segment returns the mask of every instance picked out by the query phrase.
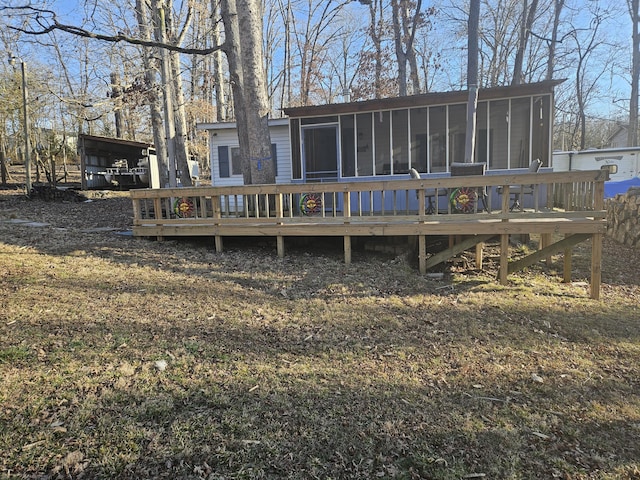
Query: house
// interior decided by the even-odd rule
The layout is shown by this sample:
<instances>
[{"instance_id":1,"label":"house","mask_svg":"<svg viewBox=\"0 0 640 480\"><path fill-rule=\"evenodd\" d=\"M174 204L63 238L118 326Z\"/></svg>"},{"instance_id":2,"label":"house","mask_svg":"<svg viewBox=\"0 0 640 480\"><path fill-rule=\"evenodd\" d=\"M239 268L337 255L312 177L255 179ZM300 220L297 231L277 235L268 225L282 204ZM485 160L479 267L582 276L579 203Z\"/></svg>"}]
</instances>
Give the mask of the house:
<instances>
[{"instance_id":1,"label":"house","mask_svg":"<svg viewBox=\"0 0 640 480\"><path fill-rule=\"evenodd\" d=\"M426 176L449 175L451 163L464 162L468 91L456 91L335 104L285 108L286 118L269 122L277 168L277 183L343 181L407 178L411 167ZM553 90L561 81L552 80L531 84L480 89L478 94L475 162L485 163L488 174L527 168L533 159L539 158L549 168L552 160ZM234 123L210 123L197 126L209 133L213 185L237 185L243 183L239 164L237 136Z\"/></svg>"},{"instance_id":2,"label":"house","mask_svg":"<svg viewBox=\"0 0 640 480\"><path fill-rule=\"evenodd\" d=\"M198 124L197 129L208 131L209 139L211 174L212 185L217 186L242 185L243 181L242 168L239 153L239 144L235 122L220 122L218 123L210 123ZM272 156L275 160L276 170L276 183L290 183L292 179L289 126L289 120L285 118L268 120L272 145Z\"/></svg>"},{"instance_id":3,"label":"house","mask_svg":"<svg viewBox=\"0 0 640 480\"><path fill-rule=\"evenodd\" d=\"M629 124L618 124L609 137L607 141L607 148L625 148L628 146Z\"/></svg>"}]
</instances>

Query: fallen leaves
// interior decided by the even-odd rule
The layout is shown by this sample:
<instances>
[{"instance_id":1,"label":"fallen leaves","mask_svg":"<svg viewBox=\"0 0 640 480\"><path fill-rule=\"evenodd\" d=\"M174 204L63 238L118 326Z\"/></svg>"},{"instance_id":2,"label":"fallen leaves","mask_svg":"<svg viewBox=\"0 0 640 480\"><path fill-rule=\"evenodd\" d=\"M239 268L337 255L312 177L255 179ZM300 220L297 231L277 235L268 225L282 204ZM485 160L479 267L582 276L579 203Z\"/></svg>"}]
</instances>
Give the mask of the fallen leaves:
<instances>
[{"instance_id":1,"label":"fallen leaves","mask_svg":"<svg viewBox=\"0 0 640 480\"><path fill-rule=\"evenodd\" d=\"M609 244L602 275L616 281L602 288L609 302L592 302L571 284L555 284L549 275L517 284L498 288L479 274L445 273L444 283L419 275L402 255L390 260L355 251L352 265L344 266L341 251L323 243L306 252L291 250L280 260L269 242L229 241L223 254L214 253L210 244L186 240L157 242L115 236L110 230L129 222L131 203L126 194L75 206L14 201L20 215L56 226L68 225L65 231L0 225L0 287L7 292L0 309L0 450L0 472L12 471L19 478L193 478L276 477L368 479L379 478L499 478L509 471L515 476L549 478L561 470L577 477L614 476L624 463L631 472L637 463L639 356L637 253ZM591 270L578 251L574 257L581 278ZM624 275L606 271L613 257ZM88 223L105 230L86 232ZM585 455L575 455L577 442Z\"/></svg>"}]
</instances>

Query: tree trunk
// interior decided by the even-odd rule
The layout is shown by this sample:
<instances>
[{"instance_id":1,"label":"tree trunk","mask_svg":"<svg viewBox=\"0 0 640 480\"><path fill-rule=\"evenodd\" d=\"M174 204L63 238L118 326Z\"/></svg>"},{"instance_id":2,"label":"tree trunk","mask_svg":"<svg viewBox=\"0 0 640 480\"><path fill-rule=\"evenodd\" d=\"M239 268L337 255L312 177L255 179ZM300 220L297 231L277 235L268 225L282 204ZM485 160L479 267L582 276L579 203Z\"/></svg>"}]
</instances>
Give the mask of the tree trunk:
<instances>
[{"instance_id":1,"label":"tree trunk","mask_svg":"<svg viewBox=\"0 0 640 480\"><path fill-rule=\"evenodd\" d=\"M242 161L242 165L243 181L245 185L251 184L251 175L249 163L249 137L247 127L247 122L244 107L244 96L243 77L240 62L240 39L238 17L236 7L236 0L221 0L221 10L225 31L225 53L227 57L229 69L229 80L232 90L233 95L234 111L236 121L239 144L239 150Z\"/></svg>"},{"instance_id":2,"label":"tree trunk","mask_svg":"<svg viewBox=\"0 0 640 480\"><path fill-rule=\"evenodd\" d=\"M398 73L398 90L399 96L407 96L407 77L406 72L407 56L403 48L403 42L402 38L403 34L400 25L400 11L401 7L399 4L399 0L392 0L392 21L394 33L394 42Z\"/></svg>"},{"instance_id":3,"label":"tree trunk","mask_svg":"<svg viewBox=\"0 0 640 480\"><path fill-rule=\"evenodd\" d=\"M381 98L382 84L382 39L381 39L383 27L383 7L382 0L375 0L369 3L371 23L369 28L369 32L375 51L375 62L374 85L374 98ZM378 9L380 13L380 17L377 21L377 13Z\"/></svg>"},{"instance_id":4,"label":"tree trunk","mask_svg":"<svg viewBox=\"0 0 640 480\"><path fill-rule=\"evenodd\" d=\"M188 163L189 156L187 142L187 131L188 133L184 104L185 104L182 81L182 77L180 71L180 55L176 52L171 52L168 56L170 61L172 82L173 82L171 92L173 96L172 104L174 109L176 160L177 167L180 172L180 178L182 186L192 186L192 180Z\"/></svg>"},{"instance_id":5,"label":"tree trunk","mask_svg":"<svg viewBox=\"0 0 640 480\"><path fill-rule=\"evenodd\" d=\"M552 80L553 78L555 66L555 55L558 31L560 21L560 17L562 9L564 5L564 0L554 0L554 18L551 38L549 44L549 51L547 63L547 67L546 80Z\"/></svg>"},{"instance_id":6,"label":"tree trunk","mask_svg":"<svg viewBox=\"0 0 640 480\"><path fill-rule=\"evenodd\" d=\"M640 0L629 0L629 6L633 29L632 36L632 46L633 44L632 62L631 94L629 112L629 124L627 144L629 147L638 145L638 102L640 71L640 15L639 8Z\"/></svg>"},{"instance_id":7,"label":"tree trunk","mask_svg":"<svg viewBox=\"0 0 640 480\"><path fill-rule=\"evenodd\" d=\"M392 0L392 22L394 33L394 41L398 70L399 96L406 96L408 92L407 89L408 82L407 75L407 64L409 64L409 77L411 81L412 91L411 93L415 94L420 92L420 85L418 68L414 46L415 34L420 16L420 12L422 0L417 1L414 15L410 16L410 3L406 0Z\"/></svg>"},{"instance_id":8,"label":"tree trunk","mask_svg":"<svg viewBox=\"0 0 640 480\"><path fill-rule=\"evenodd\" d=\"M145 81L149 88L149 92L147 97L149 104L149 111L151 118L151 127L153 131L153 142L156 148L156 159L158 166L158 182L161 188L168 184L169 180L169 162L167 156L167 143L164 136L164 125L162 121L162 103L158 94L158 76L157 67L151 53L153 51L147 48L142 48L142 61L144 68L144 75ZM140 30L140 37L144 40L151 40L151 32L149 8L146 1L142 0L136 0L136 12L138 19L138 27Z\"/></svg>"},{"instance_id":9,"label":"tree trunk","mask_svg":"<svg viewBox=\"0 0 640 480\"><path fill-rule=\"evenodd\" d=\"M405 52L409 68L409 79L412 86L412 94L417 94L421 92L419 70L417 63L415 47L415 36L418 28L421 15L422 0L417 0L415 6L414 15L409 15L410 9L408 0L403 0L404 5L401 12L402 14L403 37L405 42Z\"/></svg>"},{"instance_id":10,"label":"tree trunk","mask_svg":"<svg viewBox=\"0 0 640 480\"><path fill-rule=\"evenodd\" d=\"M122 86L120 85L120 81L119 76L117 72L111 72L110 76L111 86L111 97L114 101L114 116L116 132L116 138L123 138L122 131L122 101L120 97L122 96Z\"/></svg>"},{"instance_id":11,"label":"tree trunk","mask_svg":"<svg viewBox=\"0 0 640 480\"><path fill-rule=\"evenodd\" d=\"M225 97L224 81L222 55L222 51L218 50L212 54L213 58L214 92L216 108L216 121L221 122L227 120L227 107ZM211 0L211 12L213 17L212 26L212 45L220 45L220 30L217 18L220 8L220 0Z\"/></svg>"},{"instance_id":12,"label":"tree trunk","mask_svg":"<svg viewBox=\"0 0 640 480\"><path fill-rule=\"evenodd\" d=\"M162 107L165 138L165 142L167 146L168 168L168 187L177 187L176 174L175 135L175 131L173 115L172 100L173 95L171 94L172 84L170 77L170 62L168 49L159 49L159 61L161 69L161 73L163 97L164 102ZM162 0L152 0L151 5L154 22L154 30L156 42L166 43L166 25L164 13L164 6Z\"/></svg>"},{"instance_id":13,"label":"tree trunk","mask_svg":"<svg viewBox=\"0 0 640 480\"><path fill-rule=\"evenodd\" d=\"M270 108L267 93L262 51L262 11L261 0L237 0L239 29L244 33L240 38L243 78L245 91L244 104L249 140L249 159L252 184L268 184L275 183L275 165L272 157L270 133L268 123Z\"/></svg>"},{"instance_id":14,"label":"tree trunk","mask_svg":"<svg viewBox=\"0 0 640 480\"><path fill-rule=\"evenodd\" d=\"M271 143L268 125L268 116L269 108L266 92L262 62L262 35L260 5L258 0L221 0L221 6L225 30L225 51L227 56L234 99L234 108L245 184L275 183L275 167L271 154ZM240 39L240 29L244 33Z\"/></svg>"},{"instance_id":15,"label":"tree trunk","mask_svg":"<svg viewBox=\"0 0 640 480\"><path fill-rule=\"evenodd\" d=\"M523 81L523 68L524 56L528 39L534 20L537 8L538 0L532 0L530 7L527 7L528 0L523 0L523 4L521 30L514 65L514 69L512 81L512 85L520 85Z\"/></svg>"}]
</instances>

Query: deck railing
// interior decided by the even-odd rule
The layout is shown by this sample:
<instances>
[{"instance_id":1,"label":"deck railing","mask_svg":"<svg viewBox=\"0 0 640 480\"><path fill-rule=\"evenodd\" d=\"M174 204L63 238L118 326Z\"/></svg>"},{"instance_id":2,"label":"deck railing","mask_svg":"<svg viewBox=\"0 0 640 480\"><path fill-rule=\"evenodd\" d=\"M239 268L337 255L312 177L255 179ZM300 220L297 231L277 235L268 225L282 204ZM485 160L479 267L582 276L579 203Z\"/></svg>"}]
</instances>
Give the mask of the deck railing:
<instances>
[{"instance_id":1,"label":"deck railing","mask_svg":"<svg viewBox=\"0 0 640 480\"><path fill-rule=\"evenodd\" d=\"M606 231L606 213L604 209L604 183L608 178L608 170L598 171L526 173L398 180L232 186L217 187L207 186L179 188L131 190L134 215L133 230L134 236L154 236L159 238L177 236L211 236L215 238L216 250L222 250L223 236L272 236L277 238L278 255L284 256L284 238L288 236L344 236L345 263L351 260L350 236L386 236L397 235L418 236L420 243L419 254L421 272L427 267L424 237L428 235L503 235L502 241L511 234L539 233L548 236L554 233L569 235L600 235ZM513 209L512 186L530 186L532 194L520 200L520 207Z\"/></svg>"}]
</instances>

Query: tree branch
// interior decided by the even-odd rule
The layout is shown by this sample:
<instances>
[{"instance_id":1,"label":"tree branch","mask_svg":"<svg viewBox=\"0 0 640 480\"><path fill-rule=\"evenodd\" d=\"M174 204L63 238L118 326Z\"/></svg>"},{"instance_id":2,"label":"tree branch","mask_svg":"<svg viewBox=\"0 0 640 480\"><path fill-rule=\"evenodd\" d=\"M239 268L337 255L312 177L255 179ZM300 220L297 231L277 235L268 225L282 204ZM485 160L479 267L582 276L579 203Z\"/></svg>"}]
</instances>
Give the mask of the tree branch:
<instances>
[{"instance_id":1,"label":"tree branch","mask_svg":"<svg viewBox=\"0 0 640 480\"><path fill-rule=\"evenodd\" d=\"M24 28L15 26L8 26L12 30L33 36L45 35L57 30L65 32L72 35L114 43L124 42L133 45L161 48L180 53L192 55L206 55L225 48L224 41L222 44L206 48L189 48L176 45L143 39L127 35L121 32L115 35L110 35L93 32L77 26L64 24L57 21L55 12L43 9L38 9L28 6L22 7L2 7L0 11L9 9L14 10L28 10L32 12L27 15L35 15L34 21L42 28L37 30Z\"/></svg>"}]
</instances>

